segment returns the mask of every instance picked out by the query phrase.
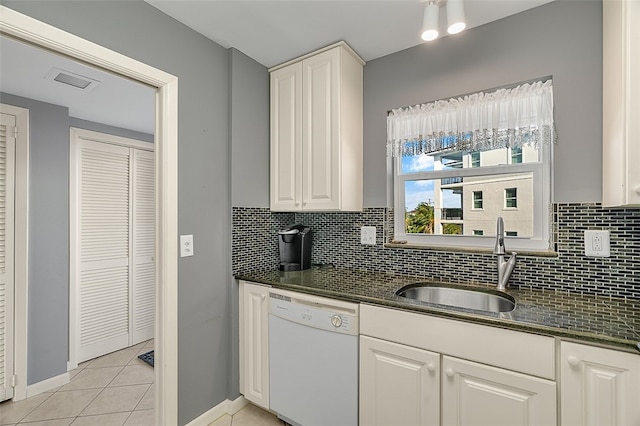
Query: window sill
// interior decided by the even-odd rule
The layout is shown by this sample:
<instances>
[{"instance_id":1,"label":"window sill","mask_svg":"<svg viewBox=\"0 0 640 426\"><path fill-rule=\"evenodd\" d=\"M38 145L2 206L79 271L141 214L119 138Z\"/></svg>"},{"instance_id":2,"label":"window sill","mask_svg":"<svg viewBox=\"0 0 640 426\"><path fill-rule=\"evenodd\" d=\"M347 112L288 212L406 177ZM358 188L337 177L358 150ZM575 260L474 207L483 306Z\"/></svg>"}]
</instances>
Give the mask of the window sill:
<instances>
[{"instance_id":1,"label":"window sill","mask_svg":"<svg viewBox=\"0 0 640 426\"><path fill-rule=\"evenodd\" d=\"M393 242L384 244L384 248L397 249L405 249L420 250L444 252L459 252L481 254L493 254L493 249L474 247L437 246L433 246L410 243ZM560 253L550 250L545 250L535 251L531 250L527 251L523 250L516 250L518 256L537 257L558 257ZM513 251L507 250L506 254L510 255Z\"/></svg>"}]
</instances>

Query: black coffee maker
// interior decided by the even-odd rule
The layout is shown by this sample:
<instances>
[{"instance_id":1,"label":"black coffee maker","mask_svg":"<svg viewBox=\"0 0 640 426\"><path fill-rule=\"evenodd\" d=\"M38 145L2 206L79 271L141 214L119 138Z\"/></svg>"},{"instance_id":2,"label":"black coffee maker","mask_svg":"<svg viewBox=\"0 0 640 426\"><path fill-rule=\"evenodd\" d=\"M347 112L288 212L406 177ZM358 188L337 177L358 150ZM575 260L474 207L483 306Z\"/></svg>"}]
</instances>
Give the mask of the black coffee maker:
<instances>
[{"instance_id":1,"label":"black coffee maker","mask_svg":"<svg viewBox=\"0 0 640 426\"><path fill-rule=\"evenodd\" d=\"M295 271L304 270L310 268L311 264L312 230L308 227L300 224L294 224L286 227L278 232L278 236L280 257L280 262L279 267L280 271Z\"/></svg>"}]
</instances>

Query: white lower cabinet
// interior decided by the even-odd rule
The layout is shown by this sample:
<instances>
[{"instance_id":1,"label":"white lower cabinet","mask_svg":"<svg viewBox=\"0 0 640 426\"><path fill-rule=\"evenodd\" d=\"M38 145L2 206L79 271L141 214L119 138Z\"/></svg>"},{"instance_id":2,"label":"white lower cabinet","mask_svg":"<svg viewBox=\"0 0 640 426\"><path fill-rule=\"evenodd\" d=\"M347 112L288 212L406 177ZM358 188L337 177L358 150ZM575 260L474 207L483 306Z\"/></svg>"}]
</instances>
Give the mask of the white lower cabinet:
<instances>
[{"instance_id":1,"label":"white lower cabinet","mask_svg":"<svg viewBox=\"0 0 640 426\"><path fill-rule=\"evenodd\" d=\"M465 426L477 425L508 426L531 425L556 425L556 383L552 381L446 356L442 357L442 424Z\"/></svg>"},{"instance_id":2,"label":"white lower cabinet","mask_svg":"<svg viewBox=\"0 0 640 426\"><path fill-rule=\"evenodd\" d=\"M360 310L361 349L360 380L360 424L364 426L375 425L474 425L509 426L528 425L553 426L557 424L557 385L555 381L555 339L537 335L363 304Z\"/></svg>"},{"instance_id":3,"label":"white lower cabinet","mask_svg":"<svg viewBox=\"0 0 640 426\"><path fill-rule=\"evenodd\" d=\"M440 354L365 336L360 336L360 424L370 426L402 425L406 426L439 425L440 397Z\"/></svg>"},{"instance_id":4,"label":"white lower cabinet","mask_svg":"<svg viewBox=\"0 0 640 426\"><path fill-rule=\"evenodd\" d=\"M268 297L270 288L262 285L257 285L246 282L240 280L239 287L239 348L240 392L246 399L263 408L269 409L269 378L268 323Z\"/></svg>"},{"instance_id":5,"label":"white lower cabinet","mask_svg":"<svg viewBox=\"0 0 640 426\"><path fill-rule=\"evenodd\" d=\"M640 426L640 355L568 342L562 342L560 367L562 388L561 395L561 417L563 426Z\"/></svg>"}]
</instances>

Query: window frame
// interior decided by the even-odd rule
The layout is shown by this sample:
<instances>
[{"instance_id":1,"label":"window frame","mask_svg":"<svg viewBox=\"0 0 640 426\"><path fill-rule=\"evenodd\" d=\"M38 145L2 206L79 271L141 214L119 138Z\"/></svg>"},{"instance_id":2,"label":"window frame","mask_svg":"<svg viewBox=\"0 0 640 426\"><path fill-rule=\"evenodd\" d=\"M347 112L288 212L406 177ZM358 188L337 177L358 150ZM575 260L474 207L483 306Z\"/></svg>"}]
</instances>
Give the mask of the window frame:
<instances>
[{"instance_id":1,"label":"window frame","mask_svg":"<svg viewBox=\"0 0 640 426\"><path fill-rule=\"evenodd\" d=\"M472 201L473 205L472 206L472 210L483 210L484 208L484 191L480 190L482 191L472 191ZM480 193L480 198L476 200L476 194ZM476 207L476 202L479 202L480 206L481 207Z\"/></svg>"},{"instance_id":2,"label":"window frame","mask_svg":"<svg viewBox=\"0 0 640 426\"><path fill-rule=\"evenodd\" d=\"M475 151L470 153L471 159L470 164L470 168L477 168L481 167L481 152L479 151ZM474 158L477 154L477 158L478 159ZM476 165L476 161L477 159L477 163Z\"/></svg>"},{"instance_id":3,"label":"window frame","mask_svg":"<svg viewBox=\"0 0 640 426\"><path fill-rule=\"evenodd\" d=\"M392 167L394 210L394 239L405 241L409 244L418 246L447 248L448 247L476 249L480 248L493 249L495 242L495 234L482 236L466 235L408 234L405 229L405 183L409 181L428 180L457 177L482 176L521 173L532 173L533 183L533 202L534 216L532 237L510 237L508 250L535 251L548 251L552 248L550 238L552 186L552 154L553 148L552 144L540 143L539 148L539 162L522 163L480 167L472 167L450 170L444 170L410 173L402 173L402 157L393 158Z\"/></svg>"},{"instance_id":4,"label":"window frame","mask_svg":"<svg viewBox=\"0 0 640 426\"><path fill-rule=\"evenodd\" d=\"M517 210L518 208L518 198L517 187L511 187L509 188L504 188L504 200L503 209L506 210ZM509 190L513 190L515 195L513 196L508 196L508 191L511 191ZM508 205L510 200L513 200L515 204L514 206L510 206Z\"/></svg>"}]
</instances>

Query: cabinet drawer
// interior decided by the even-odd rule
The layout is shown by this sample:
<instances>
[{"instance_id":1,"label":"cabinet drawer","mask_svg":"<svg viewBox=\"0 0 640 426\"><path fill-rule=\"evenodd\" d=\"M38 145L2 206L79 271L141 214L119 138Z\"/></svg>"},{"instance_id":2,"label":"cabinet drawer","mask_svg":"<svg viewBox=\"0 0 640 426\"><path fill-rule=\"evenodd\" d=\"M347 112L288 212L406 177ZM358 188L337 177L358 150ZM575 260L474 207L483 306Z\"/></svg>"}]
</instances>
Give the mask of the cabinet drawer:
<instances>
[{"instance_id":1,"label":"cabinet drawer","mask_svg":"<svg viewBox=\"0 0 640 426\"><path fill-rule=\"evenodd\" d=\"M360 314L360 334L365 335L441 353L553 380L555 376L555 343L554 338L488 326L481 325L420 314L362 304Z\"/></svg>"}]
</instances>

